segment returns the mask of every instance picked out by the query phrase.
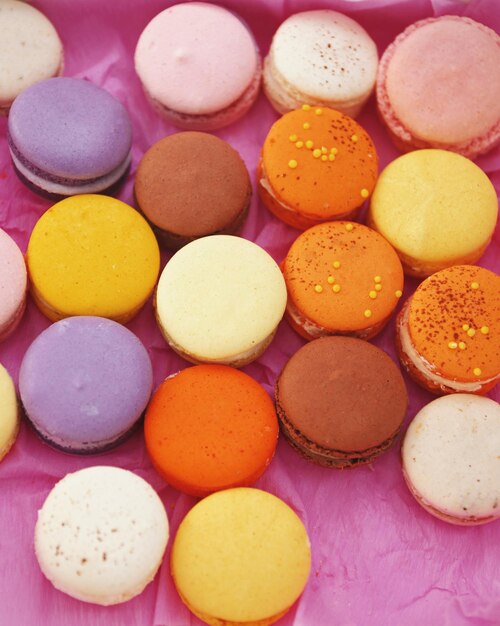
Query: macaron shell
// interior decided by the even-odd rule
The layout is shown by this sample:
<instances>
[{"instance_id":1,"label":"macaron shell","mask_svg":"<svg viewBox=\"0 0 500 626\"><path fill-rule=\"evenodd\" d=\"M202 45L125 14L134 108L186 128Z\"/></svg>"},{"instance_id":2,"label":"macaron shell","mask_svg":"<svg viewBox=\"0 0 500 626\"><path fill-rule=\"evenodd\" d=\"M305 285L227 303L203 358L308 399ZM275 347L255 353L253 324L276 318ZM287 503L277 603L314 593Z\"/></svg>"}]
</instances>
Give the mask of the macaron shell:
<instances>
[{"instance_id":1,"label":"macaron shell","mask_svg":"<svg viewBox=\"0 0 500 626\"><path fill-rule=\"evenodd\" d=\"M474 262L479 258L491 239L498 215L498 202L494 187L484 172L471 161L457 154L441 150L418 150L402 156L388 165L380 175L371 200L368 224L382 234L395 248L405 264L405 270L412 274L425 275L456 264Z\"/></svg>"},{"instance_id":2,"label":"macaron shell","mask_svg":"<svg viewBox=\"0 0 500 626\"><path fill-rule=\"evenodd\" d=\"M70 317L54 324L41 333L28 348L21 364L19 379L20 394L26 414L43 439L53 446L71 453L95 453L113 447L129 434L145 409L151 395L153 383L152 366L146 349L133 333L118 323L99 317Z\"/></svg>"},{"instance_id":3,"label":"macaron shell","mask_svg":"<svg viewBox=\"0 0 500 626\"><path fill-rule=\"evenodd\" d=\"M378 96L379 106L383 116L396 136L419 147L431 146L455 150L471 158L492 146L500 137L500 103L498 96L500 89L500 77L497 70L500 60L500 40L494 31L479 23L467 18L447 15L437 18L422 20L408 27L387 50L382 58L379 76Z\"/></svg>"},{"instance_id":4,"label":"macaron shell","mask_svg":"<svg viewBox=\"0 0 500 626\"><path fill-rule=\"evenodd\" d=\"M378 56L375 44L366 31L356 22L347 16L330 10L300 12L291 16L281 24L274 36L269 55L266 60L264 78L267 91L272 91L280 105L278 109L282 112L296 108L304 103L329 106L349 115L356 115L374 88L378 63Z\"/></svg>"},{"instance_id":5,"label":"macaron shell","mask_svg":"<svg viewBox=\"0 0 500 626\"><path fill-rule=\"evenodd\" d=\"M222 491L205 498L190 511L181 524L174 541L171 557L171 569L175 584L182 598L194 612L210 624L256 624L265 626L278 619L294 603L306 584L310 568L310 545L304 526L295 513L283 502L271 494L255 489L239 488Z\"/></svg>"},{"instance_id":6,"label":"macaron shell","mask_svg":"<svg viewBox=\"0 0 500 626\"><path fill-rule=\"evenodd\" d=\"M376 327L385 322L396 306L403 287L403 271L396 253L382 236L362 224L339 221L322 224L305 231L292 245L283 264L283 273L287 285L289 301L288 307L327 333L352 333Z\"/></svg>"},{"instance_id":7,"label":"macaron shell","mask_svg":"<svg viewBox=\"0 0 500 626\"><path fill-rule=\"evenodd\" d=\"M5 231L0 228L0 340L5 339L15 328L19 322L24 311L27 285L27 274L25 262L22 253L15 242Z\"/></svg>"},{"instance_id":8,"label":"macaron shell","mask_svg":"<svg viewBox=\"0 0 500 626\"><path fill-rule=\"evenodd\" d=\"M159 323L167 339L175 349L188 354L193 361L220 362L245 360L246 356L257 356L256 351L260 344L267 345L283 315L286 304L286 287L279 268L270 255L254 243L237 237L225 235L216 235L196 240L178 251L167 264L160 278L156 294L156 310Z\"/></svg>"},{"instance_id":9,"label":"macaron shell","mask_svg":"<svg viewBox=\"0 0 500 626\"><path fill-rule=\"evenodd\" d=\"M17 400L15 388L12 380L6 369L0 363L0 462L9 451L16 439L19 428L19 416Z\"/></svg>"},{"instance_id":10,"label":"macaron shell","mask_svg":"<svg viewBox=\"0 0 500 626\"><path fill-rule=\"evenodd\" d=\"M151 486L139 476L121 468L94 466L67 475L54 486L39 512L35 530L35 552L42 572L56 588L79 600L107 606L124 602L139 594L154 577L161 563L168 539L169 525L163 504Z\"/></svg>"},{"instance_id":11,"label":"macaron shell","mask_svg":"<svg viewBox=\"0 0 500 626\"><path fill-rule=\"evenodd\" d=\"M411 298L408 311L408 328L412 344L423 359L432 366L436 373L453 380L467 382L479 382L500 377L500 277L488 270L477 266L456 266L437 273L430 277L421 284Z\"/></svg>"},{"instance_id":12,"label":"macaron shell","mask_svg":"<svg viewBox=\"0 0 500 626\"><path fill-rule=\"evenodd\" d=\"M326 465L350 466L370 461L392 443L403 422L408 402L408 397L404 382L398 368L386 353L367 342L347 337L327 337L308 343L295 353L285 365L276 383L275 395L279 418L289 439L309 457Z\"/></svg>"},{"instance_id":13,"label":"macaron shell","mask_svg":"<svg viewBox=\"0 0 500 626\"><path fill-rule=\"evenodd\" d=\"M29 86L39 81L53 77L62 72L63 58L63 47L55 28L45 15L29 4L15 0L3 0L0 4L0 110L7 109L17 95Z\"/></svg>"},{"instance_id":14,"label":"macaron shell","mask_svg":"<svg viewBox=\"0 0 500 626\"><path fill-rule=\"evenodd\" d=\"M216 233L242 221L241 217L246 214L251 198L251 184L247 170L239 154L227 143L212 135L196 132L185 132L172 135L159 141L146 152L137 169L134 191L139 208L150 222L161 230L180 238L193 238Z\"/></svg>"},{"instance_id":15,"label":"macaron shell","mask_svg":"<svg viewBox=\"0 0 500 626\"><path fill-rule=\"evenodd\" d=\"M119 168L129 156L132 139L131 123L127 112L121 103L108 92L86 80L64 77L58 77L45 80L30 87L21 93L11 108L8 123L9 144L14 156L36 175L40 175L62 184L69 182L87 181L104 176Z\"/></svg>"},{"instance_id":16,"label":"macaron shell","mask_svg":"<svg viewBox=\"0 0 500 626\"><path fill-rule=\"evenodd\" d=\"M151 228L139 213L121 201L109 197L89 194L68 198L54 205L39 219L32 232L27 251L27 262L34 299L46 315L53 321L73 315L96 315L124 322L131 318L141 307L151 295L159 270L159 248Z\"/></svg>"},{"instance_id":17,"label":"macaron shell","mask_svg":"<svg viewBox=\"0 0 500 626\"><path fill-rule=\"evenodd\" d=\"M203 2L194 2L175 5L158 14L145 28L139 39L135 54L136 70L149 96L169 109L187 114L200 115L218 112L238 100L252 82L260 64L256 45L250 32L237 16L221 7Z\"/></svg>"},{"instance_id":18,"label":"macaron shell","mask_svg":"<svg viewBox=\"0 0 500 626\"><path fill-rule=\"evenodd\" d=\"M189 368L165 380L155 393L146 413L145 424L145 439L149 455L158 471L168 483L191 495L204 496L214 491L231 487L250 485L264 472L273 457L277 441L278 427L276 415L272 401L263 388L251 378L242 372L226 366L212 365L200 365Z\"/></svg>"},{"instance_id":19,"label":"macaron shell","mask_svg":"<svg viewBox=\"0 0 500 626\"><path fill-rule=\"evenodd\" d=\"M500 446L500 405L491 399L465 394L455 394L435 400L423 408L412 421L405 436L402 448L402 457L405 476L412 491L429 511L436 510L439 516L447 521L455 523L484 523L500 517L500 479L498 450Z\"/></svg>"},{"instance_id":20,"label":"macaron shell","mask_svg":"<svg viewBox=\"0 0 500 626\"><path fill-rule=\"evenodd\" d=\"M262 154L262 174L276 199L294 211L311 218L326 220L342 216L361 206L374 189L377 176L377 154L372 141L366 132L354 120L332 109L307 107L286 114L273 125L264 143ZM314 148L323 152L315 158ZM307 148L308 141L312 142L312 148Z\"/></svg>"}]
</instances>

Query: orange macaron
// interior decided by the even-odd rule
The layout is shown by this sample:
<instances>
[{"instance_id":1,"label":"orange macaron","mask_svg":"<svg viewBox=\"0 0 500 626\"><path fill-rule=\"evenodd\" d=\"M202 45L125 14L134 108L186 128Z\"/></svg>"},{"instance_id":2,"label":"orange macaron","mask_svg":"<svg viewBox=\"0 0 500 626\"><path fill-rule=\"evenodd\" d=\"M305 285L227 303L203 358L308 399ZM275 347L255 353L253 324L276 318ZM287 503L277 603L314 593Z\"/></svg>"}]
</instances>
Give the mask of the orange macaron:
<instances>
[{"instance_id":1,"label":"orange macaron","mask_svg":"<svg viewBox=\"0 0 500 626\"><path fill-rule=\"evenodd\" d=\"M311 228L300 235L292 245L282 265L282 269L288 292L286 315L293 328L305 338L309 340L322 336L340 334L369 339L377 334L388 321L402 294L404 277L401 263L395 251L381 235L364 225L343 221L325 223Z\"/></svg>"},{"instance_id":2,"label":"orange macaron","mask_svg":"<svg viewBox=\"0 0 500 626\"><path fill-rule=\"evenodd\" d=\"M258 168L258 188L262 201L274 215L289 225L302 230L329 220L354 218L359 208L372 193L378 175L377 154L373 142L364 129L350 117L332 109L305 106L283 115L271 128L264 143Z\"/></svg>"},{"instance_id":3,"label":"orange macaron","mask_svg":"<svg viewBox=\"0 0 500 626\"><path fill-rule=\"evenodd\" d=\"M462 265L448 268L434 274L421 283L411 298L406 301L397 319L397 345L401 363L416 382L433 393L473 393L482 394L491 390L500 379L500 276L482 267L470 265Z\"/></svg>"},{"instance_id":4,"label":"orange macaron","mask_svg":"<svg viewBox=\"0 0 500 626\"><path fill-rule=\"evenodd\" d=\"M160 475L171 485L187 494L202 497L219 490L252 484L260 477L272 460L277 443L278 424L273 402L265 390L253 379L241 371L222 365L199 365L186 369L164 381L154 394L145 416L145 442L151 461Z\"/></svg>"}]
</instances>

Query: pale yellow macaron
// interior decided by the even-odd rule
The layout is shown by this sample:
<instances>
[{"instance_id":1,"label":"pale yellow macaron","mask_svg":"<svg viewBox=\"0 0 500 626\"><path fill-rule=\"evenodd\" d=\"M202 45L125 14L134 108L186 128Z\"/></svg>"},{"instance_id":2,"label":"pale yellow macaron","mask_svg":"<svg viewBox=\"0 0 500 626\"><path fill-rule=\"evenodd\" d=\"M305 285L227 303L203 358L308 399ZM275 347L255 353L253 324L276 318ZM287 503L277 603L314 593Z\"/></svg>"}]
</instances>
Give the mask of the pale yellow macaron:
<instances>
[{"instance_id":1,"label":"pale yellow macaron","mask_svg":"<svg viewBox=\"0 0 500 626\"><path fill-rule=\"evenodd\" d=\"M249 488L236 488L218 492L207 497L194 506L179 526L171 553L171 570L175 585L183 601L193 613L208 624L215 626L268 626L284 615L302 593L308 578L311 560L309 539L300 519L290 507L278 498L261 490Z\"/></svg>"},{"instance_id":2,"label":"pale yellow macaron","mask_svg":"<svg viewBox=\"0 0 500 626\"><path fill-rule=\"evenodd\" d=\"M470 160L460 155L445 150L427 149L410 152L391 162L381 173L372 196L368 222L370 226L381 233L397 251L401 259L406 273L417 276L426 276L453 265L475 263L483 254L494 232L498 211L498 202L494 187L484 172Z\"/></svg>"},{"instance_id":3,"label":"pale yellow macaron","mask_svg":"<svg viewBox=\"0 0 500 626\"><path fill-rule=\"evenodd\" d=\"M105 317L124 323L131 319L141 308L152 293L159 272L160 258L158 245L152 230L144 218L136 211L125 203L107 196L89 194L73 196L57 203L42 215L34 227L28 246L26 258L30 279L32 296L40 310L52 321L75 315L91 315Z\"/></svg>"},{"instance_id":4,"label":"pale yellow macaron","mask_svg":"<svg viewBox=\"0 0 500 626\"><path fill-rule=\"evenodd\" d=\"M271 341L285 310L287 297L285 281L277 264L267 252L255 243L239 237L227 235L213 235L196 240L181 248L169 261L161 274L156 294L156 313L159 326L169 345L184 358L195 363L217 363L240 367L259 357Z\"/></svg>"},{"instance_id":5,"label":"pale yellow macaron","mask_svg":"<svg viewBox=\"0 0 500 626\"><path fill-rule=\"evenodd\" d=\"M7 370L0 364L0 460L2 460L9 451L15 441L19 428L19 417L17 399L14 384Z\"/></svg>"}]
</instances>

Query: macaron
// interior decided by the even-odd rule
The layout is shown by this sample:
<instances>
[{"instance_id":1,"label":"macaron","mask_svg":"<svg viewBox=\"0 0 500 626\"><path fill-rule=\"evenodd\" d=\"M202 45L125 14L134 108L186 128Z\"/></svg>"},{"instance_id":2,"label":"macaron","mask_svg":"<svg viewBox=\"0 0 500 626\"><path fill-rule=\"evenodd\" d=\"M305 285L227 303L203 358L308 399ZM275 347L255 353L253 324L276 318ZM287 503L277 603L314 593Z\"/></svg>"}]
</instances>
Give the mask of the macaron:
<instances>
[{"instance_id":1,"label":"macaron","mask_svg":"<svg viewBox=\"0 0 500 626\"><path fill-rule=\"evenodd\" d=\"M261 356L272 340L286 307L286 286L279 267L268 253L255 243L238 237L227 235L214 235L191 242L176 253L166 265L159 279L155 300L157 321L166 340L173 349L184 358L195 363L216 363L241 367Z\"/></svg>"},{"instance_id":2,"label":"macaron","mask_svg":"<svg viewBox=\"0 0 500 626\"><path fill-rule=\"evenodd\" d=\"M19 416L17 400L15 388L12 380L7 370L0 364L0 461L4 458L11 448L16 439L19 428Z\"/></svg>"},{"instance_id":3,"label":"macaron","mask_svg":"<svg viewBox=\"0 0 500 626\"><path fill-rule=\"evenodd\" d=\"M381 331L390 318L402 294L403 286L403 270L396 252L382 236L364 225L344 221L324 223L306 230L292 244L282 264L282 269L288 292L286 316L290 324L300 335L309 340L322 336L340 334L369 339Z\"/></svg>"},{"instance_id":4,"label":"macaron","mask_svg":"<svg viewBox=\"0 0 500 626\"><path fill-rule=\"evenodd\" d=\"M365 341L349 337L324 337L307 344L298 350L285 365L276 382L275 389L276 406L281 428L291 445L305 458L323 466L344 469L372 462L393 444L402 426L408 403L407 391L399 368L384 351Z\"/></svg>"},{"instance_id":5,"label":"macaron","mask_svg":"<svg viewBox=\"0 0 500 626\"><path fill-rule=\"evenodd\" d=\"M310 544L305 527L295 512L279 498L261 490L246 488L235 488L212 494L195 505L181 522L174 541L171 554L171 572L179 595L188 608L205 623L213 625L241 626L250 625L268 626L282 617L299 597L306 585L310 569Z\"/></svg>"},{"instance_id":6,"label":"macaron","mask_svg":"<svg viewBox=\"0 0 500 626\"><path fill-rule=\"evenodd\" d=\"M100 453L116 446L130 435L144 411L152 393L153 378L151 362L144 346L134 334L122 325L108 319L90 316L68 318L55 323L41 333L29 347L22 360L19 377L20 396L26 415L41 438L53 447L72 454L91 454Z\"/></svg>"},{"instance_id":7,"label":"macaron","mask_svg":"<svg viewBox=\"0 0 500 626\"><path fill-rule=\"evenodd\" d=\"M500 405L492 399L465 394L456 394L437 399L424 406L411 423L406 433L402 447L403 475L410 491L420 505L427 511L443 521L460 525L476 525L494 521L500 517L500 474L499 470L500 420Z\"/></svg>"},{"instance_id":8,"label":"macaron","mask_svg":"<svg viewBox=\"0 0 500 626\"><path fill-rule=\"evenodd\" d=\"M188 2L169 7L154 17L145 28L139 38L135 52L135 68L147 96L153 106L171 122L177 126L192 130L212 130L233 123L247 112L257 97L260 85L261 69L260 55L253 36L248 28L236 14L216 5L203 2Z\"/></svg>"},{"instance_id":9,"label":"macaron","mask_svg":"<svg viewBox=\"0 0 500 626\"><path fill-rule=\"evenodd\" d=\"M264 62L263 81L264 90L273 107L281 114L300 107L304 103L316 106L327 106L355 118L375 87L378 63L378 55L375 43L366 31L355 20L333 10L314 10L294 14L287 18L280 26L274 35L269 52Z\"/></svg>"},{"instance_id":10,"label":"macaron","mask_svg":"<svg viewBox=\"0 0 500 626\"><path fill-rule=\"evenodd\" d=\"M372 196L368 218L368 224L384 236L397 251L402 261L405 272L422 278L452 265L475 263L482 256L492 237L498 214L498 203L495 188L485 173L469 159L449 151L430 149L415 151L402 156L393 161L382 171Z\"/></svg>"},{"instance_id":11,"label":"macaron","mask_svg":"<svg viewBox=\"0 0 500 626\"><path fill-rule=\"evenodd\" d=\"M146 481L130 471L115 467L94 466L68 474L53 487L39 511L35 529L35 552L41 571L55 588L81 601L102 605L111 605L124 602L140 594L153 579L162 561L169 535L168 519L163 504L154 490Z\"/></svg>"},{"instance_id":12,"label":"macaron","mask_svg":"<svg viewBox=\"0 0 500 626\"><path fill-rule=\"evenodd\" d=\"M467 17L446 15L436 18L428 18L411 25L395 39L382 56L377 77L377 104L381 116L397 146L406 151L421 148L440 148L456 152L472 159L494 147L500 141L500 74L498 70L500 63L500 38L495 31Z\"/></svg>"},{"instance_id":13,"label":"macaron","mask_svg":"<svg viewBox=\"0 0 500 626\"><path fill-rule=\"evenodd\" d=\"M250 178L245 165L239 154L226 142L210 134L198 132L180 132L161 139L148 150L140 161L135 177L134 191L137 206L150 223L161 243L169 248L177 249L199 237L216 234L235 234L243 224L248 212L252 193Z\"/></svg>"},{"instance_id":14,"label":"macaron","mask_svg":"<svg viewBox=\"0 0 500 626\"><path fill-rule=\"evenodd\" d=\"M403 366L417 383L432 392L437 394L462 392L482 394L492 389L500 379L500 276L482 267L465 265L452 267L434 274L421 283L414 293L405 303L398 317L396 327L396 341L400 359Z\"/></svg>"},{"instance_id":15,"label":"macaron","mask_svg":"<svg viewBox=\"0 0 500 626\"><path fill-rule=\"evenodd\" d=\"M272 401L263 387L245 373L230 367L221 365L198 365L184 370L166 379L156 391L148 407L145 419L145 442L150 459L160 475L172 486L191 495L203 497L215 491L232 487L251 485L264 473L273 458L277 442L278 430L277 418Z\"/></svg>"},{"instance_id":16,"label":"macaron","mask_svg":"<svg viewBox=\"0 0 500 626\"><path fill-rule=\"evenodd\" d=\"M35 225L29 241L26 258L31 284L31 294L39 309L52 321L75 315L92 315L110 318L125 324L140 310L152 293L159 273L160 259L158 244L153 232L144 218L136 211L121 201L105 196L89 194L71 197L57 203L44 213Z\"/></svg>"},{"instance_id":17,"label":"macaron","mask_svg":"<svg viewBox=\"0 0 500 626\"><path fill-rule=\"evenodd\" d=\"M29 4L15 0L3 0L0 4L0 114L7 114L10 107L15 98L25 89L35 83L61 74L63 70L63 46L56 30L53 25L45 15Z\"/></svg>"},{"instance_id":18,"label":"macaron","mask_svg":"<svg viewBox=\"0 0 500 626\"><path fill-rule=\"evenodd\" d=\"M311 107L307 104L300 109L287 113L273 124L264 143L258 167L258 189L262 202L279 219L296 228L303 230L319 223L335 219L350 219L356 216L357 211L373 191L378 174L377 155L373 142L364 129L352 119L339 112L327 108Z\"/></svg>"},{"instance_id":19,"label":"macaron","mask_svg":"<svg viewBox=\"0 0 500 626\"><path fill-rule=\"evenodd\" d=\"M23 255L15 242L5 231L0 228L0 341L4 340L13 332L19 323L24 312L26 303L27 275L26 267Z\"/></svg>"},{"instance_id":20,"label":"macaron","mask_svg":"<svg viewBox=\"0 0 500 626\"><path fill-rule=\"evenodd\" d=\"M21 179L33 190L44 195L55 196L66 196L110 190L124 178L130 166L132 133L130 119L124 106L108 92L86 80L60 77L45 80L30 86L17 97L10 111L8 123L8 139L10 152L15 168Z\"/></svg>"}]
</instances>

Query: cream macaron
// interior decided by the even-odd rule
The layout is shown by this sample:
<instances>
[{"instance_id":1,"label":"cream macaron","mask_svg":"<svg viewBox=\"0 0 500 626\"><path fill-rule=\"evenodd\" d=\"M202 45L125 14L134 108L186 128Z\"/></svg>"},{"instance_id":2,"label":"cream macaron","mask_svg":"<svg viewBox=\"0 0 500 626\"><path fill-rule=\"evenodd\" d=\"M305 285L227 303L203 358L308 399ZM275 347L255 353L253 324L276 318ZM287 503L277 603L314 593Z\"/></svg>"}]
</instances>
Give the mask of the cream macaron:
<instances>
[{"instance_id":1,"label":"cream macaron","mask_svg":"<svg viewBox=\"0 0 500 626\"><path fill-rule=\"evenodd\" d=\"M158 324L169 345L184 358L195 363L203 362L224 364L240 367L259 357L268 346L284 313L287 299L285 282L279 267L269 254L258 245L242 238L226 235L214 235L191 242L176 253L167 264L161 275L156 292L156 312Z\"/></svg>"},{"instance_id":2,"label":"cream macaron","mask_svg":"<svg viewBox=\"0 0 500 626\"><path fill-rule=\"evenodd\" d=\"M269 53L264 62L263 80L265 92L273 107L282 114L298 108L304 103L332 108L352 117L356 117L374 89L378 65L378 55L376 45L367 32L355 21L346 15L330 10L315 10L294 14L284 21L274 35Z\"/></svg>"},{"instance_id":3,"label":"cream macaron","mask_svg":"<svg viewBox=\"0 0 500 626\"><path fill-rule=\"evenodd\" d=\"M427 405L415 416L408 429L402 445L403 473L409 489L420 505L433 515L446 522L463 525L474 525L490 522L500 517L500 405L492 399L466 394L455 394L437 399Z\"/></svg>"},{"instance_id":4,"label":"cream macaron","mask_svg":"<svg viewBox=\"0 0 500 626\"><path fill-rule=\"evenodd\" d=\"M67 475L54 486L39 512L35 530L35 552L42 572L57 589L81 601L103 605L122 603L138 595L154 577L161 563L167 544L169 532L168 520L163 504L154 490L146 481L130 471L115 467L94 466Z\"/></svg>"},{"instance_id":5,"label":"cream macaron","mask_svg":"<svg viewBox=\"0 0 500 626\"><path fill-rule=\"evenodd\" d=\"M455 153L438 149L425 149L408 153L391 162L381 173L372 196L367 223L385 237L398 253L407 274L423 277L453 265L473 264L481 257L489 243L494 231L498 213L498 203L495 188L485 173L469 159Z\"/></svg>"},{"instance_id":6,"label":"cream macaron","mask_svg":"<svg viewBox=\"0 0 500 626\"><path fill-rule=\"evenodd\" d=\"M14 384L7 370L0 364L0 462L9 451L14 443L19 429L19 416L17 399Z\"/></svg>"},{"instance_id":7,"label":"cream macaron","mask_svg":"<svg viewBox=\"0 0 500 626\"><path fill-rule=\"evenodd\" d=\"M27 284L27 270L23 255L16 243L5 231L0 228L0 342L8 338L14 331L20 322L25 311Z\"/></svg>"}]
</instances>

